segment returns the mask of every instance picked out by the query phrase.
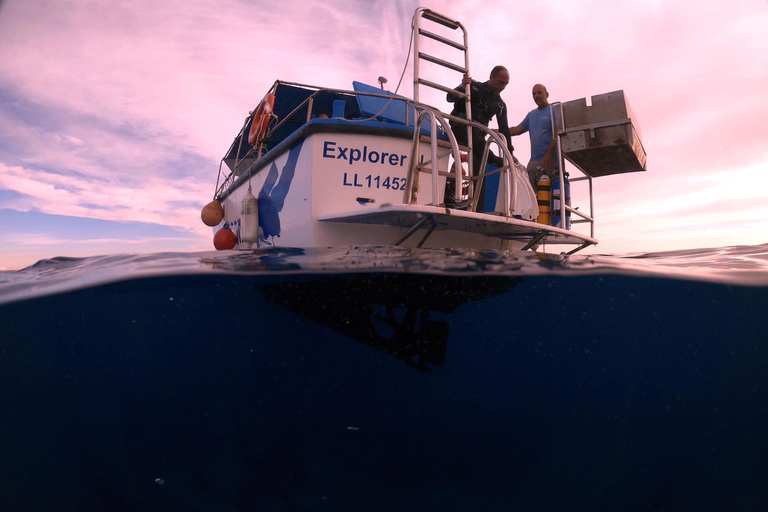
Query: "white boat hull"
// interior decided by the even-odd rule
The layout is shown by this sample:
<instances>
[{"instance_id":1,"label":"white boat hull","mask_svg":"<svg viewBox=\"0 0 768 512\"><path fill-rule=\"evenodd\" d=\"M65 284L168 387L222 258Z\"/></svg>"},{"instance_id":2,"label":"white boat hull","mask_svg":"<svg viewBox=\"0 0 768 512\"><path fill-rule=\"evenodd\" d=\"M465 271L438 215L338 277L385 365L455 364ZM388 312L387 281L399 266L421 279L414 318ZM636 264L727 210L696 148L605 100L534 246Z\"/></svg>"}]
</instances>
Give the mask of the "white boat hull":
<instances>
[{"instance_id":1,"label":"white boat hull","mask_svg":"<svg viewBox=\"0 0 768 512\"><path fill-rule=\"evenodd\" d=\"M402 246L432 248L463 247L483 249L523 249L535 233L530 229L535 223L498 215L470 213L438 206L444 202L445 177L440 176L434 187L431 169L419 173L414 188L415 204L405 204L406 184L412 141L403 137L321 131L300 139L270 160L264 159L249 175L245 173L230 189L223 202L225 221L238 237L237 248L247 248L240 235L240 205L250 186L261 203L259 210L263 233L259 243L289 247L322 247L352 245L390 245L396 243ZM447 150L438 159L439 171L448 172L450 163ZM420 149L420 162L430 162L430 146L424 143ZM502 182L496 192L497 204L503 204L504 187ZM423 226L406 239L402 239L420 220ZM525 232L532 233L530 237L520 237Z\"/></svg>"}]
</instances>

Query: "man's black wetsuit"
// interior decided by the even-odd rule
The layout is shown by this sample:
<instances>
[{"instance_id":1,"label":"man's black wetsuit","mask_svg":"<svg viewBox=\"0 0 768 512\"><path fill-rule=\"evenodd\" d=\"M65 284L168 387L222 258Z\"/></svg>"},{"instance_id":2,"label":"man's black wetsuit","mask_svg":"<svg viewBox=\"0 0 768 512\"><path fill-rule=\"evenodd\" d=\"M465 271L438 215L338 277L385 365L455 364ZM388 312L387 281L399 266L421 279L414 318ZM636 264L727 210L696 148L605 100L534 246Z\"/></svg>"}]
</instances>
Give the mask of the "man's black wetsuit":
<instances>
[{"instance_id":1,"label":"man's black wetsuit","mask_svg":"<svg viewBox=\"0 0 768 512\"><path fill-rule=\"evenodd\" d=\"M481 83L473 80L470 85L470 92L472 111L472 120L486 126L495 115L497 119L500 133L506 138L509 150L513 151L508 124L506 104L500 96L491 90L488 81ZM483 133L473 128L472 132L473 142L473 167L475 176L479 173L483 150L486 141ZM450 115L466 118L466 103L464 98L448 93L447 100L455 105ZM452 121L450 125L459 145L467 145L467 126ZM446 205L451 203L454 193L454 185L453 180L448 180L446 192ZM500 166L503 160L492 153L489 153L489 164ZM481 189L478 205L478 211L483 211L485 186ZM464 85L460 85L455 90L464 93Z\"/></svg>"}]
</instances>

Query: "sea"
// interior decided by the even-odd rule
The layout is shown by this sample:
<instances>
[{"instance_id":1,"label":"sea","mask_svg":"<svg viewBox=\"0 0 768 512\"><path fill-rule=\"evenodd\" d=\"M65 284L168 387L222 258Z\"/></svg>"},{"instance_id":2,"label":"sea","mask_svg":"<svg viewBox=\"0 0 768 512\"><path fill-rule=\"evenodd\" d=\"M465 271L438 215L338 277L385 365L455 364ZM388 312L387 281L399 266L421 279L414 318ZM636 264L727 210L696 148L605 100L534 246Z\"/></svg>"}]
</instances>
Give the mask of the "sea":
<instances>
[{"instance_id":1,"label":"sea","mask_svg":"<svg viewBox=\"0 0 768 512\"><path fill-rule=\"evenodd\" d=\"M365 246L318 249L261 248L247 251L113 255L43 260L23 270L0 273L0 512L139 511L197 512L230 511L768 511L768 244L618 256L463 250L423 250Z\"/></svg>"}]
</instances>

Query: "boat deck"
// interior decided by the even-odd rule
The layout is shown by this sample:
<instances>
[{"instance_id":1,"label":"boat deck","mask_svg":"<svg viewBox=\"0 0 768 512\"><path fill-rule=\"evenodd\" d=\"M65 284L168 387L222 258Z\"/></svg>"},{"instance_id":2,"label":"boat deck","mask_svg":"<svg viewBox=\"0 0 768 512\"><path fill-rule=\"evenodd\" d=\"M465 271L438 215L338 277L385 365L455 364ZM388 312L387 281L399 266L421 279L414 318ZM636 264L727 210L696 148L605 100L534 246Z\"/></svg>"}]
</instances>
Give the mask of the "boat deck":
<instances>
[{"instance_id":1,"label":"boat deck","mask_svg":"<svg viewBox=\"0 0 768 512\"><path fill-rule=\"evenodd\" d=\"M362 212L357 210L317 218L322 222L330 222L398 226L409 230L396 240L392 241L392 245L398 245L421 229L432 230L452 230L462 232L472 232L500 239L514 240L525 243L527 248L540 244L566 244L580 246L570 252L575 252L589 245L597 244L597 240L576 232L534 222L504 216L500 213L479 213L426 205L405 205L385 204Z\"/></svg>"}]
</instances>

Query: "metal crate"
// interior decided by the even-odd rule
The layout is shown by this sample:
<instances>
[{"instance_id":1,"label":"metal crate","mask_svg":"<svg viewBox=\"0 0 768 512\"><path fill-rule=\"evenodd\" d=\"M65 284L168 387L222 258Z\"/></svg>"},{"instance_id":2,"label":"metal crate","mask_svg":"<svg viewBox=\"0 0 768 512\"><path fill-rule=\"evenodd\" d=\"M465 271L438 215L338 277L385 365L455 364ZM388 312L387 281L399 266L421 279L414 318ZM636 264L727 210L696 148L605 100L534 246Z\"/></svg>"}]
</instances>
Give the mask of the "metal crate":
<instances>
[{"instance_id":1,"label":"metal crate","mask_svg":"<svg viewBox=\"0 0 768 512\"><path fill-rule=\"evenodd\" d=\"M560 138L561 150L565 158L592 177L598 177L646 170L646 154L642 144L639 126L623 91L619 90L591 97L591 106L588 106L585 98L562 103L562 120L558 119L558 134Z\"/></svg>"}]
</instances>

